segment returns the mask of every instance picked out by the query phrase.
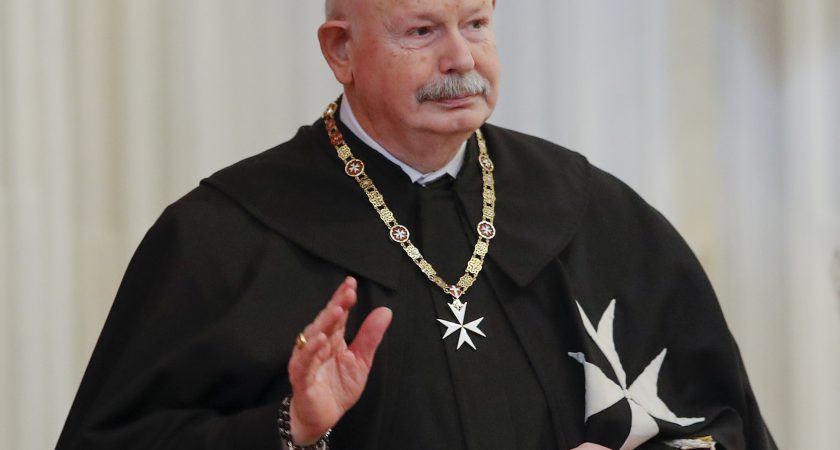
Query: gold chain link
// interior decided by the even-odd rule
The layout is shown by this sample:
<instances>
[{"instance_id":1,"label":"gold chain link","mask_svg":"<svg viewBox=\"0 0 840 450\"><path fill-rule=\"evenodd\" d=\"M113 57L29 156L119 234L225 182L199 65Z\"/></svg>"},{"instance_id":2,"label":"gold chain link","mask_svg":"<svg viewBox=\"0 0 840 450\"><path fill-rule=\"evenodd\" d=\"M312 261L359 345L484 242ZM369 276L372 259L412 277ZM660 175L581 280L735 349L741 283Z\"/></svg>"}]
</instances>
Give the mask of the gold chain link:
<instances>
[{"instance_id":1,"label":"gold chain link","mask_svg":"<svg viewBox=\"0 0 840 450\"><path fill-rule=\"evenodd\" d=\"M483 199L482 220L477 226L478 238L472 256L469 260L465 272L454 286L448 283L438 276L434 268L423 256L419 249L411 243L409 230L397 222L392 211L388 207L382 195L373 182L364 171L364 163L353 155L337 126L334 115L338 108L337 102L329 105L323 115L327 132L339 158L345 163L345 172L356 180L360 187L367 195L369 201L389 231L392 240L400 244L405 252L428 278L448 295L453 297L456 306L461 305L459 298L472 286L483 267L484 257L488 252L490 240L495 236L495 228L493 224L495 217L495 197L493 170L494 166L488 154L485 141L480 128L475 131L479 149L479 165L482 171L483 188L482 195Z\"/></svg>"}]
</instances>

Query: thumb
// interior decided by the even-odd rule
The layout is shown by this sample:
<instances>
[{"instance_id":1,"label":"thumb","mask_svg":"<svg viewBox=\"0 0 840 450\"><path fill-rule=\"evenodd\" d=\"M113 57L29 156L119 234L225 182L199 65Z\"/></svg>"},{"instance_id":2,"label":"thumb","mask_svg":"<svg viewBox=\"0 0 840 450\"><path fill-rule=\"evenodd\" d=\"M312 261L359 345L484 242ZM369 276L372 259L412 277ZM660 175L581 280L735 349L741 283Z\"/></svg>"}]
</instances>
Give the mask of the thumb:
<instances>
[{"instance_id":1,"label":"thumb","mask_svg":"<svg viewBox=\"0 0 840 450\"><path fill-rule=\"evenodd\" d=\"M357 357L364 361L368 368L372 366L375 352L382 340L385 332L390 324L393 313L388 307L381 307L372 311L363 322L349 349Z\"/></svg>"}]
</instances>

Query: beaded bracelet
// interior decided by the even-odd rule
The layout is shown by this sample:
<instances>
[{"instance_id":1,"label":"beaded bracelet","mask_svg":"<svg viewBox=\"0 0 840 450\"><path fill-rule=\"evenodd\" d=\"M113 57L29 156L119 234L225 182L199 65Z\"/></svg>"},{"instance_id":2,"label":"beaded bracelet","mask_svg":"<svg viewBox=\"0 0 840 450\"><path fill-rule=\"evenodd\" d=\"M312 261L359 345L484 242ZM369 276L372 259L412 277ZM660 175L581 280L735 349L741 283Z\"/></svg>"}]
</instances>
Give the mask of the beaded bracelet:
<instances>
[{"instance_id":1,"label":"beaded bracelet","mask_svg":"<svg viewBox=\"0 0 840 450\"><path fill-rule=\"evenodd\" d=\"M291 418L290 413L291 395L284 397L279 410L278 422L278 430L281 437L287 445L289 450L329 450L329 436L332 430L331 428L314 444L306 446L299 446L294 444L291 435Z\"/></svg>"}]
</instances>

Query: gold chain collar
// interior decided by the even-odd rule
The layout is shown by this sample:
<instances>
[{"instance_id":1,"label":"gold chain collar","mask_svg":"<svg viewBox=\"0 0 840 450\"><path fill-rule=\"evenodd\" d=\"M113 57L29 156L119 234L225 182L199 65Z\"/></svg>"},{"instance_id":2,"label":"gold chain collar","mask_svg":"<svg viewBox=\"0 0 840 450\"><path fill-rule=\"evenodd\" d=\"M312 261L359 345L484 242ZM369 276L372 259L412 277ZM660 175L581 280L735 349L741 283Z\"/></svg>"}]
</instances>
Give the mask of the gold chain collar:
<instances>
[{"instance_id":1,"label":"gold chain collar","mask_svg":"<svg viewBox=\"0 0 840 450\"><path fill-rule=\"evenodd\" d=\"M354 156L338 128L334 116L339 106L334 102L329 105L323 115L327 132L339 158L345 163L345 173L356 180L359 186L366 194L369 201L389 231L390 238L401 246L405 252L425 275L446 294L453 298L453 306L460 311L464 304L459 298L466 293L476 280L483 267L485 257L489 250L490 240L497 234L493 222L495 215L495 196L493 170L494 166L487 152L486 144L480 129L475 132L479 149L478 161L483 174L483 198L482 219L477 226L478 238L471 257L468 262L465 271L456 284L449 284L441 278L433 267L423 256L419 249L412 244L408 228L398 223L392 211L388 208L382 195L371 178L366 175L364 162Z\"/></svg>"}]
</instances>

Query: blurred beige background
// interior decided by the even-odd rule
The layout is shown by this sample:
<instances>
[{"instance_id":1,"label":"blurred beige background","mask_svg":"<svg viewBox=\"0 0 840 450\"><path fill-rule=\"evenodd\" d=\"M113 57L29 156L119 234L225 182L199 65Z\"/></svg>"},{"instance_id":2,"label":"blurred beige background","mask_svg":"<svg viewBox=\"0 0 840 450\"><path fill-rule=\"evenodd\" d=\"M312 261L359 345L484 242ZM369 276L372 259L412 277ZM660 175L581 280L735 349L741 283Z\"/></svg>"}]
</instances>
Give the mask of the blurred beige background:
<instances>
[{"instance_id":1,"label":"blurred beige background","mask_svg":"<svg viewBox=\"0 0 840 450\"><path fill-rule=\"evenodd\" d=\"M698 253L715 286L741 348L760 404L782 449L833 449L840 413L840 255L840 123L840 0L519 0L499 0L497 15L498 42L503 65L502 100L491 122L539 135L576 150L629 183L670 218ZM321 0L0 0L0 449L36 449L53 447L123 272L136 245L162 209L215 170L287 139L299 125L311 122L340 91L320 56L314 33L322 18Z\"/></svg>"}]
</instances>

